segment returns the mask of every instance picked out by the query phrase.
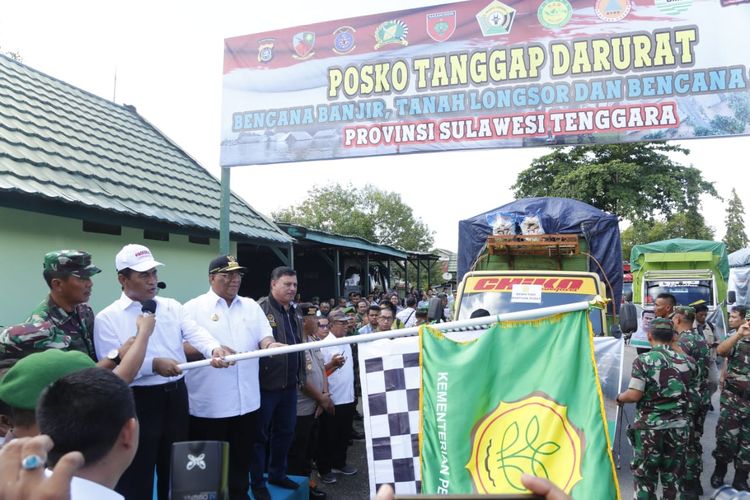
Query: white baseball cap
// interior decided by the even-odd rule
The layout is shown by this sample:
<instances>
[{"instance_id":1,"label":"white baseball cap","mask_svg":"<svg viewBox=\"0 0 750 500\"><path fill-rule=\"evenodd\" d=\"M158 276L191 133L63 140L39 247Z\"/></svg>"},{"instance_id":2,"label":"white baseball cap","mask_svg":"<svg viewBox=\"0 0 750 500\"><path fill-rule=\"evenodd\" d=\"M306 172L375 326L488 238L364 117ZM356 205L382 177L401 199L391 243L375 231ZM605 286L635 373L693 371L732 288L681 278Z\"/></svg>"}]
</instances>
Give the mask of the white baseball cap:
<instances>
[{"instance_id":1,"label":"white baseball cap","mask_svg":"<svg viewBox=\"0 0 750 500\"><path fill-rule=\"evenodd\" d=\"M120 271L126 268L130 268L137 272L144 272L149 270L158 266L163 266L164 264L154 260L150 250L146 246L135 244L129 244L124 246L116 256L116 270Z\"/></svg>"}]
</instances>

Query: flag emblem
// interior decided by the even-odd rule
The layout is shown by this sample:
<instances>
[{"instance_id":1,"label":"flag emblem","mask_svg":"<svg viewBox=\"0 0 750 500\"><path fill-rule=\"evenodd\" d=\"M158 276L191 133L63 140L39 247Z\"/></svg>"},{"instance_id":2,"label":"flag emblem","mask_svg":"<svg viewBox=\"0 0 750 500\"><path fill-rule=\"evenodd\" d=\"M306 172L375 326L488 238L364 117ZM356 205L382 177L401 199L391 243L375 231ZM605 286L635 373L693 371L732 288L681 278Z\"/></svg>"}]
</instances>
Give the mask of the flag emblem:
<instances>
[{"instance_id":1,"label":"flag emblem","mask_svg":"<svg viewBox=\"0 0 750 500\"><path fill-rule=\"evenodd\" d=\"M580 431L569 421L566 408L544 395L537 393L519 401L511 403L502 402L476 426L472 438L472 448L470 460L466 466L471 475L476 491L481 494L517 492L527 492L520 480L521 474L525 473L549 479L568 493L582 477L580 470L583 447Z\"/></svg>"}]
</instances>

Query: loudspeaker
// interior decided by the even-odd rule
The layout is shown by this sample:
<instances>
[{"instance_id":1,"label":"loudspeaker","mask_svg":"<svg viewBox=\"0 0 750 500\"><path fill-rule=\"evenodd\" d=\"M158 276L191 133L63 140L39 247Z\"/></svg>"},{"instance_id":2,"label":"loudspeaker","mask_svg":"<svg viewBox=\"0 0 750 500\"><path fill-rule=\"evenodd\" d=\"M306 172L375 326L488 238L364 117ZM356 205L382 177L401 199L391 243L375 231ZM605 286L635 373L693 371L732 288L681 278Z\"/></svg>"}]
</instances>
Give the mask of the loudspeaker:
<instances>
[{"instance_id":1,"label":"loudspeaker","mask_svg":"<svg viewBox=\"0 0 750 500\"><path fill-rule=\"evenodd\" d=\"M429 321L436 321L442 319L444 312L443 303L441 299L437 297L433 297L429 300L428 311L427 317Z\"/></svg>"},{"instance_id":2,"label":"loudspeaker","mask_svg":"<svg viewBox=\"0 0 750 500\"><path fill-rule=\"evenodd\" d=\"M191 441L173 443L172 449L170 487L170 499L175 500L228 500L228 477L229 443L221 441Z\"/></svg>"}]
</instances>

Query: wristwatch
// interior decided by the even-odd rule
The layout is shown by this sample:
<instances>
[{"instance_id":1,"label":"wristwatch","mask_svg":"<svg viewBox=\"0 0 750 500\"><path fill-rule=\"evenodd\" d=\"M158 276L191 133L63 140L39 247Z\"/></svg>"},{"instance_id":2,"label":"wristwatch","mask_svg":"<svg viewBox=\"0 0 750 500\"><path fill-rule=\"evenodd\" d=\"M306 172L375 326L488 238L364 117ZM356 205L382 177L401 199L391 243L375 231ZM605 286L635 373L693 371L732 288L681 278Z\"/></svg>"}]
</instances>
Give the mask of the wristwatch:
<instances>
[{"instance_id":1,"label":"wristwatch","mask_svg":"<svg viewBox=\"0 0 750 500\"><path fill-rule=\"evenodd\" d=\"M112 349L112 350L108 352L106 356L108 360L112 361L116 366L120 364L121 360L120 354L118 349Z\"/></svg>"}]
</instances>

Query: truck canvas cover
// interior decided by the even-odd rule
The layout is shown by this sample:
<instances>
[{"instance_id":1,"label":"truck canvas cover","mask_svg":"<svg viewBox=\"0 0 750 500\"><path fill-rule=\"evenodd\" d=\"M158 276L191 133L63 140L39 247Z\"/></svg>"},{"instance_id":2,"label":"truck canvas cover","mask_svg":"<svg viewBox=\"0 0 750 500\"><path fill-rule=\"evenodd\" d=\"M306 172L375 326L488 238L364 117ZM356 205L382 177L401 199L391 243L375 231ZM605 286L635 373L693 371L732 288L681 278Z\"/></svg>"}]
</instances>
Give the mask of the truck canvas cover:
<instances>
[{"instance_id":1,"label":"truck canvas cover","mask_svg":"<svg viewBox=\"0 0 750 500\"><path fill-rule=\"evenodd\" d=\"M632 272L635 273L643 266L644 260L643 255L649 253L685 253L708 252L714 255L712 268L715 268L720 273L722 278L726 281L729 276L729 263L725 244L721 242L703 240L681 239L676 239L664 240L646 244L636 245L632 248L630 261ZM680 264L676 264L676 269L681 269Z\"/></svg>"},{"instance_id":2,"label":"truck canvas cover","mask_svg":"<svg viewBox=\"0 0 750 500\"><path fill-rule=\"evenodd\" d=\"M544 232L550 234L582 234L588 243L591 254L601 266L603 274L594 260L589 259L589 271L598 273L602 282L611 284L614 304L619 307L623 282L621 244L617 216L600 210L580 201L564 198L541 197L520 199L500 207L459 222L458 270L456 279L461 280L464 274L469 271L476 260L480 255L492 231L491 221L496 213L511 214L520 217L539 215Z\"/></svg>"},{"instance_id":3,"label":"truck canvas cover","mask_svg":"<svg viewBox=\"0 0 750 500\"><path fill-rule=\"evenodd\" d=\"M744 248L731 253L728 257L730 268L730 274L728 290L736 292L736 304L741 305L750 305L750 248Z\"/></svg>"}]
</instances>

